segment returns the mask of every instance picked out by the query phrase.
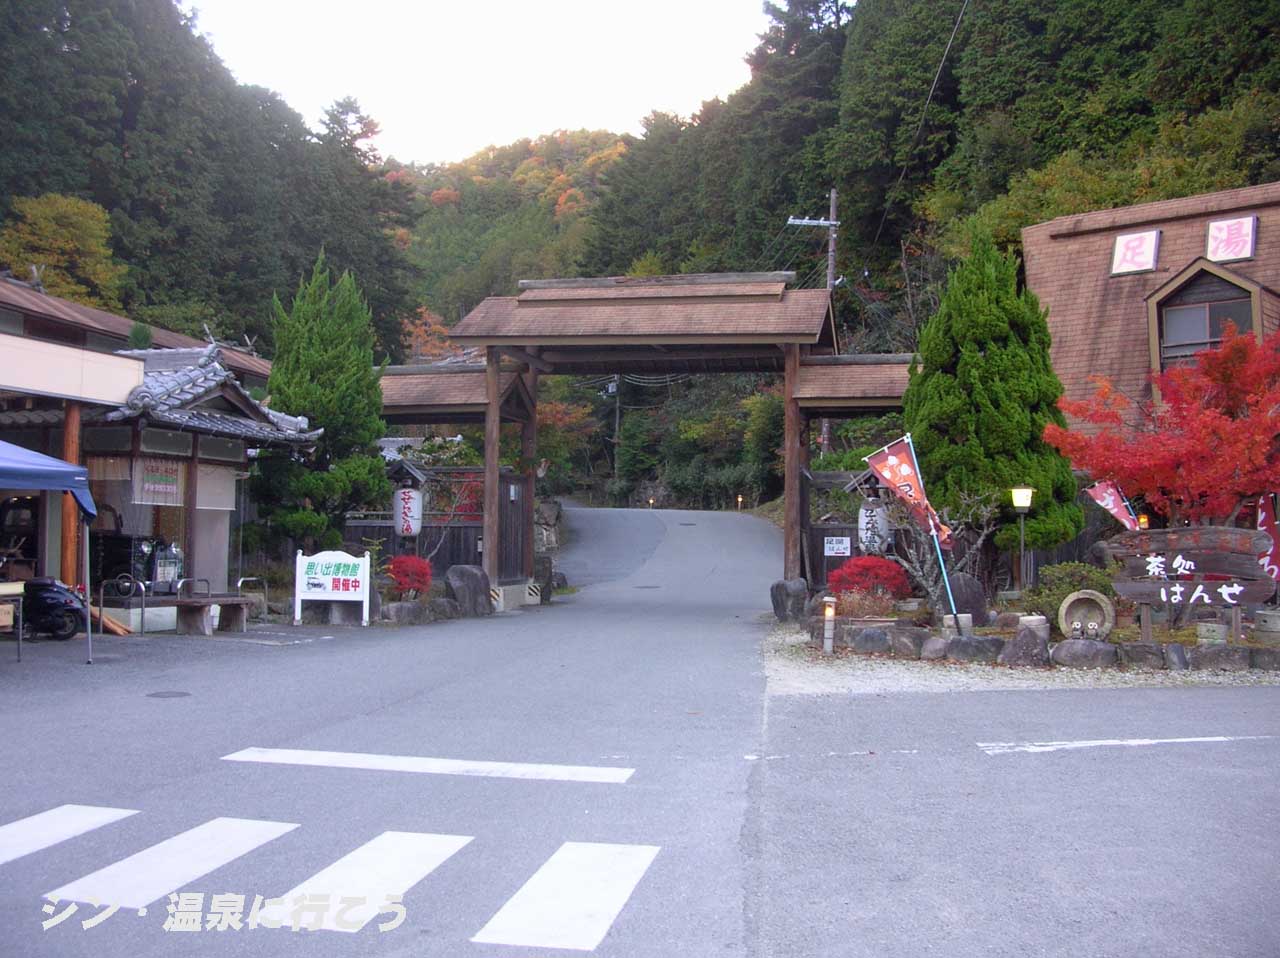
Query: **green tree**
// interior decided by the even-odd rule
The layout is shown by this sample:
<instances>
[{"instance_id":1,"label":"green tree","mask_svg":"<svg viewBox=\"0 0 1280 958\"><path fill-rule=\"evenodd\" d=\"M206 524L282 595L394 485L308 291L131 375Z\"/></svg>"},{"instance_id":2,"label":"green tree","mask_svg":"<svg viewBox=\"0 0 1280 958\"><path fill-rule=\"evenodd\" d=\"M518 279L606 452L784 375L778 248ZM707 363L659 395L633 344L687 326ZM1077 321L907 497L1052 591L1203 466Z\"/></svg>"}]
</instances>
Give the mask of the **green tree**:
<instances>
[{"instance_id":1,"label":"green tree","mask_svg":"<svg viewBox=\"0 0 1280 958\"><path fill-rule=\"evenodd\" d=\"M0 234L0 262L21 278L26 278L29 267L34 266L40 271L41 282L49 293L94 307L111 310L120 308L120 288L125 269L113 259L109 246L110 226L106 211L92 202L58 194L46 194L33 198L18 198L13 201L9 220Z\"/></svg>"},{"instance_id":2,"label":"green tree","mask_svg":"<svg viewBox=\"0 0 1280 958\"><path fill-rule=\"evenodd\" d=\"M914 440L927 492L935 507L962 507L964 497L983 496L1001 504L1004 523L994 540L1004 550L1017 546L1018 530L1007 492L1013 485L1028 484L1037 490L1026 524L1027 544L1043 549L1069 540L1083 528L1083 512L1076 502L1077 487L1068 461L1042 440L1045 425L1065 423L1056 403L1063 389L1050 364L1047 319L1033 293L1017 290L1018 260L998 251L990 238L979 234L971 238L972 251L951 273L938 311L921 332L919 353L922 365L914 366L904 400L904 421Z\"/></svg>"},{"instance_id":3,"label":"green tree","mask_svg":"<svg viewBox=\"0 0 1280 958\"><path fill-rule=\"evenodd\" d=\"M386 431L381 416L380 369L374 366L374 341L370 309L349 272L333 284L323 254L315 263L310 280L303 281L287 312L277 297L273 302L273 328L277 350L268 384L271 407L287 414L308 417L311 427L325 429L306 465L288 456L272 456L263 461L258 494L276 528L292 538L327 547L336 543L347 510L385 504L392 490L375 443Z\"/></svg>"}]
</instances>

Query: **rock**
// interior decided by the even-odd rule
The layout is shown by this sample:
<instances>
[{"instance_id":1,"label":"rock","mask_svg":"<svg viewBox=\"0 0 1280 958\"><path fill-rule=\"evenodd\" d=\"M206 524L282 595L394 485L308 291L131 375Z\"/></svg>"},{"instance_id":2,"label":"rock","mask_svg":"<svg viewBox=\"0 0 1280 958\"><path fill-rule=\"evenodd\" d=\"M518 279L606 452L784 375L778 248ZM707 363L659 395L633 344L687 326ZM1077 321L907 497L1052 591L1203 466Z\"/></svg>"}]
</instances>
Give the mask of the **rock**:
<instances>
[{"instance_id":1,"label":"rock","mask_svg":"<svg viewBox=\"0 0 1280 958\"><path fill-rule=\"evenodd\" d=\"M533 582L540 587L541 593L540 604L549 604L551 600L554 589L552 582L554 574L552 557L548 555L539 555L534 556Z\"/></svg>"},{"instance_id":2,"label":"rock","mask_svg":"<svg viewBox=\"0 0 1280 958\"><path fill-rule=\"evenodd\" d=\"M398 625L418 625L430 622L433 618L429 604L420 600L406 600L385 603L384 609L389 620Z\"/></svg>"},{"instance_id":3,"label":"rock","mask_svg":"<svg viewBox=\"0 0 1280 958\"><path fill-rule=\"evenodd\" d=\"M1215 643L1207 645L1199 645L1191 648L1188 655L1190 666L1193 670L1244 671L1250 667L1250 648Z\"/></svg>"},{"instance_id":4,"label":"rock","mask_svg":"<svg viewBox=\"0 0 1280 958\"><path fill-rule=\"evenodd\" d=\"M867 627L859 630L858 634L854 637L851 646L857 652L868 654L884 654L889 652L890 646L888 633L884 628L874 627Z\"/></svg>"},{"instance_id":5,"label":"rock","mask_svg":"<svg viewBox=\"0 0 1280 958\"><path fill-rule=\"evenodd\" d=\"M452 619L461 617L462 613L458 602L451 598L445 597L438 597L430 600L427 604L430 614L436 619Z\"/></svg>"},{"instance_id":6,"label":"rock","mask_svg":"<svg viewBox=\"0 0 1280 958\"><path fill-rule=\"evenodd\" d=\"M1068 639L1058 643L1053 647L1050 657L1053 664L1076 668L1102 668L1114 666L1117 661L1116 647L1110 643L1089 639Z\"/></svg>"},{"instance_id":7,"label":"rock","mask_svg":"<svg viewBox=\"0 0 1280 958\"><path fill-rule=\"evenodd\" d=\"M896 658L919 659L925 642L930 638L931 634L928 629L906 626L893 626L887 630L889 645L889 654Z\"/></svg>"},{"instance_id":8,"label":"rock","mask_svg":"<svg viewBox=\"0 0 1280 958\"><path fill-rule=\"evenodd\" d=\"M1015 629L1019 626L1020 614L1016 612L1001 612L996 615L993 625L998 628L1011 629Z\"/></svg>"},{"instance_id":9,"label":"rock","mask_svg":"<svg viewBox=\"0 0 1280 958\"><path fill-rule=\"evenodd\" d=\"M804 617L806 618L817 615L822 616L824 611L823 606L823 595L815 594L807 599L804 606Z\"/></svg>"},{"instance_id":10,"label":"rock","mask_svg":"<svg viewBox=\"0 0 1280 958\"><path fill-rule=\"evenodd\" d=\"M1274 648L1255 648L1250 651L1250 663L1252 668L1269 671L1280 671L1280 649Z\"/></svg>"},{"instance_id":11,"label":"rock","mask_svg":"<svg viewBox=\"0 0 1280 958\"><path fill-rule=\"evenodd\" d=\"M1046 617L1039 615L1021 615L1018 620L1017 629L1028 629L1043 637L1047 643L1050 638L1050 624Z\"/></svg>"},{"instance_id":12,"label":"rock","mask_svg":"<svg viewBox=\"0 0 1280 958\"><path fill-rule=\"evenodd\" d=\"M1185 647L1178 643L1164 644L1165 667L1170 670L1180 671L1189 669L1189 662Z\"/></svg>"},{"instance_id":13,"label":"rock","mask_svg":"<svg viewBox=\"0 0 1280 958\"><path fill-rule=\"evenodd\" d=\"M970 614L974 623L982 624L988 621L988 608L985 590L980 580L968 573L953 573L950 578L952 596L954 600L957 614Z\"/></svg>"},{"instance_id":14,"label":"rock","mask_svg":"<svg viewBox=\"0 0 1280 958\"><path fill-rule=\"evenodd\" d=\"M946 657L949 639L943 636L930 635L922 644L920 655L921 660L939 660Z\"/></svg>"},{"instance_id":15,"label":"rock","mask_svg":"<svg viewBox=\"0 0 1280 958\"><path fill-rule=\"evenodd\" d=\"M1127 667L1131 668L1160 670L1165 669L1166 665L1164 650L1159 643L1133 642L1118 643L1119 662Z\"/></svg>"},{"instance_id":16,"label":"rock","mask_svg":"<svg viewBox=\"0 0 1280 958\"><path fill-rule=\"evenodd\" d=\"M471 565L453 565L445 575L446 595L457 602L461 617L477 617L493 614L493 603L490 594L490 582L482 567Z\"/></svg>"},{"instance_id":17,"label":"rock","mask_svg":"<svg viewBox=\"0 0 1280 958\"><path fill-rule=\"evenodd\" d=\"M997 660L1005 645L1004 640L994 637L957 636L949 640L946 649L946 657L952 661L963 662L978 662L991 663Z\"/></svg>"},{"instance_id":18,"label":"rock","mask_svg":"<svg viewBox=\"0 0 1280 958\"><path fill-rule=\"evenodd\" d=\"M1047 639L1035 629L1025 627L1018 630L1014 638L1006 643L996 660L999 664L1015 667L1050 667L1050 660Z\"/></svg>"},{"instance_id":19,"label":"rock","mask_svg":"<svg viewBox=\"0 0 1280 958\"><path fill-rule=\"evenodd\" d=\"M328 606L328 625L358 626L362 625L363 608L362 603L347 601L329 601ZM372 621L372 609L370 612Z\"/></svg>"},{"instance_id":20,"label":"rock","mask_svg":"<svg viewBox=\"0 0 1280 958\"><path fill-rule=\"evenodd\" d=\"M567 589L569 585L566 575L560 571L553 571L551 582L553 592L558 590Z\"/></svg>"},{"instance_id":21,"label":"rock","mask_svg":"<svg viewBox=\"0 0 1280 958\"><path fill-rule=\"evenodd\" d=\"M292 616L294 609L293 599L271 600L267 606L268 610L271 614Z\"/></svg>"},{"instance_id":22,"label":"rock","mask_svg":"<svg viewBox=\"0 0 1280 958\"><path fill-rule=\"evenodd\" d=\"M957 636L972 636L973 623L972 616L966 612L955 615L944 615L942 619L942 634L950 639Z\"/></svg>"},{"instance_id":23,"label":"rock","mask_svg":"<svg viewBox=\"0 0 1280 958\"><path fill-rule=\"evenodd\" d=\"M780 621L803 621L808 593L807 581L802 578L775 581L770 588L770 595L775 616Z\"/></svg>"}]
</instances>

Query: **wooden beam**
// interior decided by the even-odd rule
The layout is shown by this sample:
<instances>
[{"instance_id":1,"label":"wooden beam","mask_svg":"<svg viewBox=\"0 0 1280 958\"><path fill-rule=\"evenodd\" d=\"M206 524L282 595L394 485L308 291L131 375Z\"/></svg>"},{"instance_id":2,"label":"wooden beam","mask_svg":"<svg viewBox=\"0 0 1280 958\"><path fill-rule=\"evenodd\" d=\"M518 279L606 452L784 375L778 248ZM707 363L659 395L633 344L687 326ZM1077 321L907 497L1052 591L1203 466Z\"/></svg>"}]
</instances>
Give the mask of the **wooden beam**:
<instances>
[{"instance_id":1,"label":"wooden beam","mask_svg":"<svg viewBox=\"0 0 1280 958\"><path fill-rule=\"evenodd\" d=\"M763 359L775 361L778 355L776 344L771 343L754 346L729 345L719 348L682 348L677 344L648 344L646 348L634 348L620 347L604 349L546 349L541 354L541 358L557 366L566 363L587 363L591 362L608 363L644 362L656 363L740 359ZM654 351L661 346L664 351L661 355L655 355Z\"/></svg>"},{"instance_id":2,"label":"wooden beam","mask_svg":"<svg viewBox=\"0 0 1280 958\"><path fill-rule=\"evenodd\" d=\"M494 347L486 347L486 399L484 445L484 491L482 564L492 587L498 584L500 552L500 483L499 466L500 440L500 405L499 350Z\"/></svg>"},{"instance_id":3,"label":"wooden beam","mask_svg":"<svg viewBox=\"0 0 1280 958\"><path fill-rule=\"evenodd\" d=\"M851 365L862 366L898 365L909 364L917 360L916 353L883 353L879 354L812 355L805 357L801 364L805 366L846 366Z\"/></svg>"},{"instance_id":4,"label":"wooden beam","mask_svg":"<svg viewBox=\"0 0 1280 958\"><path fill-rule=\"evenodd\" d=\"M783 347L785 364L784 421L784 579L799 578L801 569L801 487L800 410L794 396L799 367L799 348L792 343Z\"/></svg>"},{"instance_id":5,"label":"wooden beam","mask_svg":"<svg viewBox=\"0 0 1280 958\"><path fill-rule=\"evenodd\" d=\"M712 273L635 277L609 277L520 280L518 284L520 290L547 289L608 288L644 286L722 285L742 283L794 283L796 276L795 271Z\"/></svg>"},{"instance_id":6,"label":"wooden beam","mask_svg":"<svg viewBox=\"0 0 1280 958\"><path fill-rule=\"evenodd\" d=\"M71 586L79 583L79 532L80 522L78 506L72 494L64 492L62 498L60 551L60 579ZM62 459L75 465L80 465L81 439L81 408L78 402L66 401L63 431Z\"/></svg>"},{"instance_id":7,"label":"wooden beam","mask_svg":"<svg viewBox=\"0 0 1280 958\"><path fill-rule=\"evenodd\" d=\"M524 526L524 575L529 578L533 578L535 549L534 538L534 494L537 465L537 421L536 404L538 372L535 367L526 376L524 381L533 400L530 416L521 426L521 458L526 466L525 481L525 499L523 503L522 518Z\"/></svg>"},{"instance_id":8,"label":"wooden beam","mask_svg":"<svg viewBox=\"0 0 1280 958\"><path fill-rule=\"evenodd\" d=\"M550 363L528 351L512 346L500 346L500 353L527 365L533 370L549 374L554 372L554 366Z\"/></svg>"}]
</instances>

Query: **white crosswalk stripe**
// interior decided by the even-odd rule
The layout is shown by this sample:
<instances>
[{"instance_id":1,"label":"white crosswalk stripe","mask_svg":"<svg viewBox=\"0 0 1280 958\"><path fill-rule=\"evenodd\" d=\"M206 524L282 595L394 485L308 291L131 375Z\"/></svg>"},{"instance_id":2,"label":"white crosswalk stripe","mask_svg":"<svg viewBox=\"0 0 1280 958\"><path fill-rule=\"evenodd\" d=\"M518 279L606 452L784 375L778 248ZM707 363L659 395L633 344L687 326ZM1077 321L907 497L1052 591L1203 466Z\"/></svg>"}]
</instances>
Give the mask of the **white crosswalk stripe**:
<instances>
[{"instance_id":1,"label":"white crosswalk stripe","mask_svg":"<svg viewBox=\"0 0 1280 958\"><path fill-rule=\"evenodd\" d=\"M327 896L327 907L323 910L319 921L309 920L306 911L299 912L297 924L302 929L318 929L357 932L385 909L381 907L391 895L399 898L472 840L469 836L387 831L351 852L281 896L283 905L263 909L264 917L290 928L295 901L302 895L314 902L318 896ZM344 898L357 900L348 908L339 907Z\"/></svg>"},{"instance_id":2,"label":"white crosswalk stripe","mask_svg":"<svg viewBox=\"0 0 1280 958\"><path fill-rule=\"evenodd\" d=\"M0 865L136 814L136 810L73 804L64 805L0 826Z\"/></svg>"},{"instance_id":3,"label":"white crosswalk stripe","mask_svg":"<svg viewBox=\"0 0 1280 958\"><path fill-rule=\"evenodd\" d=\"M565 842L471 940L476 943L591 951L599 945L660 850L658 846L642 845Z\"/></svg>"},{"instance_id":4,"label":"white crosswalk stripe","mask_svg":"<svg viewBox=\"0 0 1280 958\"><path fill-rule=\"evenodd\" d=\"M47 893L44 897L57 901L66 900L139 908L158 900L297 827L292 823L233 818L216 818Z\"/></svg>"}]
</instances>

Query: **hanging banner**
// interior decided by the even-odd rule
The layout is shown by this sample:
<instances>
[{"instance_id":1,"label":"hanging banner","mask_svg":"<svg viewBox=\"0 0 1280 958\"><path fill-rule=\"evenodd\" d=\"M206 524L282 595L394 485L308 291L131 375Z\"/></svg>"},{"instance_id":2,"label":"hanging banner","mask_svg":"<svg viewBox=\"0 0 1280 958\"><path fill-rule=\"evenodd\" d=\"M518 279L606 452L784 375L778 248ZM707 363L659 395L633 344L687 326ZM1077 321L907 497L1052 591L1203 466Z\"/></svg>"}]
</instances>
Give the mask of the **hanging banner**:
<instances>
[{"instance_id":1,"label":"hanging banner","mask_svg":"<svg viewBox=\"0 0 1280 958\"><path fill-rule=\"evenodd\" d=\"M880 480L904 502L919 525L937 535L941 546L949 550L952 546L951 530L943 524L927 500L923 486L923 481L918 472L913 448L909 434L863 459Z\"/></svg>"},{"instance_id":2,"label":"hanging banner","mask_svg":"<svg viewBox=\"0 0 1280 958\"><path fill-rule=\"evenodd\" d=\"M1260 496L1257 511L1257 529L1270 537L1270 548L1258 556L1258 563L1273 580L1280 580L1280 530L1277 525L1276 497L1270 494Z\"/></svg>"},{"instance_id":3,"label":"hanging banner","mask_svg":"<svg viewBox=\"0 0 1280 958\"><path fill-rule=\"evenodd\" d=\"M402 536L411 537L416 536L420 533L422 524L422 495L420 490L411 488L402 488L396 490L393 497L392 511L398 534Z\"/></svg>"},{"instance_id":4,"label":"hanging banner","mask_svg":"<svg viewBox=\"0 0 1280 958\"><path fill-rule=\"evenodd\" d=\"M1138 522L1127 500L1123 495L1114 481L1106 480L1096 482L1084 490L1096 503L1108 512L1115 518L1129 531L1136 531L1138 527Z\"/></svg>"}]
</instances>

